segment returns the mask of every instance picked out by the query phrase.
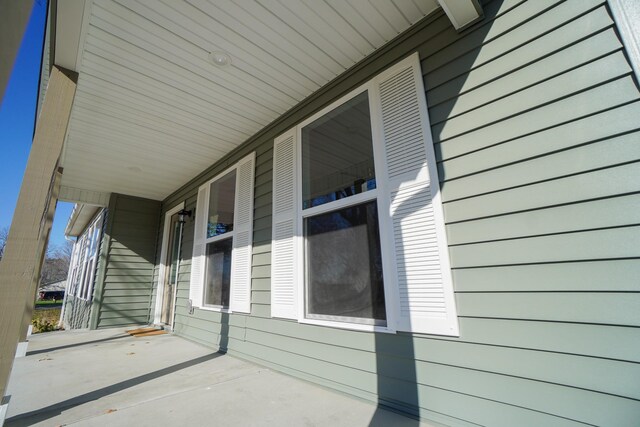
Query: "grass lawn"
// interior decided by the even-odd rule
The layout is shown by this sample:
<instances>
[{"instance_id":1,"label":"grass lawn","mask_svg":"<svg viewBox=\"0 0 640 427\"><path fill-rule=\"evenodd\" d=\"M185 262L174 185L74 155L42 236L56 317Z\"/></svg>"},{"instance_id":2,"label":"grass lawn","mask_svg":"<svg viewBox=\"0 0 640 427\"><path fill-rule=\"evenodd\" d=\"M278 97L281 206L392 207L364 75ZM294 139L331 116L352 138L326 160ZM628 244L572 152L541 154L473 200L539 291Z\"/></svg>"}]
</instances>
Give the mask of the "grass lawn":
<instances>
[{"instance_id":1,"label":"grass lawn","mask_svg":"<svg viewBox=\"0 0 640 427\"><path fill-rule=\"evenodd\" d=\"M41 301L36 301L35 308L41 307L46 307L60 305L62 304L63 300L43 300Z\"/></svg>"},{"instance_id":2,"label":"grass lawn","mask_svg":"<svg viewBox=\"0 0 640 427\"><path fill-rule=\"evenodd\" d=\"M51 309L35 310L32 319L33 333L47 332L51 331L56 330L59 320L61 312L61 308L53 308Z\"/></svg>"}]
</instances>

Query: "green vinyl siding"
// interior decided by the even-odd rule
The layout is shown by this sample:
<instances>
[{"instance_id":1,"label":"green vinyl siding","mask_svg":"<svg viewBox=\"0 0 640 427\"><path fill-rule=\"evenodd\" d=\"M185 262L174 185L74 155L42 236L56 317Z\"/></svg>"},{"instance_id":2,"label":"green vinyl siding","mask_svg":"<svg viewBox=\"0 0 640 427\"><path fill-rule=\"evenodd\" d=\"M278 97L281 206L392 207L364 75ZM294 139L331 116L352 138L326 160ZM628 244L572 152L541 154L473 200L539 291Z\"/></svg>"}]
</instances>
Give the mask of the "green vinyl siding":
<instances>
[{"instance_id":1,"label":"green vinyl siding","mask_svg":"<svg viewBox=\"0 0 640 427\"><path fill-rule=\"evenodd\" d=\"M225 314L203 310L188 312L190 260L193 241L193 219L186 222L184 230L174 331L184 337L319 384L372 400L388 407L449 425L533 426L634 425L640 417L640 260L640 197L640 96L605 0L495 0L484 3L484 19L458 35L442 12L436 12L314 94L165 200L163 213L184 200L186 209L195 209L198 186L254 150L256 154L251 315ZM416 50L420 56L438 165L460 327L460 337L359 332L270 318L273 138Z\"/></svg>"},{"instance_id":2,"label":"green vinyl siding","mask_svg":"<svg viewBox=\"0 0 640 427\"><path fill-rule=\"evenodd\" d=\"M161 202L117 194L113 194L110 201L101 257L99 265L103 272L99 270L92 311L91 328L98 328L142 324L147 324L150 320L150 309L158 227Z\"/></svg>"}]
</instances>

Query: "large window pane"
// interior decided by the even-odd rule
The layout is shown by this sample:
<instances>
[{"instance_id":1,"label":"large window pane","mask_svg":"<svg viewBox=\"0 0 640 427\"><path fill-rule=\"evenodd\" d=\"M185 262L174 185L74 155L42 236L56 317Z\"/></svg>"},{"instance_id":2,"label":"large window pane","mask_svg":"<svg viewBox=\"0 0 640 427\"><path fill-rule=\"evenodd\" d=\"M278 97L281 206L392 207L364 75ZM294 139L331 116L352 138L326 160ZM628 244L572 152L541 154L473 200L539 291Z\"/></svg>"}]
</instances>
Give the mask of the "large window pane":
<instances>
[{"instance_id":1,"label":"large window pane","mask_svg":"<svg viewBox=\"0 0 640 427\"><path fill-rule=\"evenodd\" d=\"M229 232L233 230L236 177L236 171L234 170L223 177L211 183L210 188L209 208L208 212L207 233L206 237L208 238Z\"/></svg>"},{"instance_id":2,"label":"large window pane","mask_svg":"<svg viewBox=\"0 0 640 427\"><path fill-rule=\"evenodd\" d=\"M368 93L364 92L344 104L306 126L302 130L302 182L303 208L308 208L370 190L375 188L375 175Z\"/></svg>"},{"instance_id":3,"label":"large window pane","mask_svg":"<svg viewBox=\"0 0 640 427\"><path fill-rule=\"evenodd\" d=\"M206 257L206 269L205 284L204 305L224 306L225 307L229 305L232 245L233 238L230 238L207 244Z\"/></svg>"},{"instance_id":4,"label":"large window pane","mask_svg":"<svg viewBox=\"0 0 640 427\"><path fill-rule=\"evenodd\" d=\"M332 212L305 218L307 293L307 316L365 323L383 323L386 318L377 206L375 201Z\"/></svg>"}]
</instances>

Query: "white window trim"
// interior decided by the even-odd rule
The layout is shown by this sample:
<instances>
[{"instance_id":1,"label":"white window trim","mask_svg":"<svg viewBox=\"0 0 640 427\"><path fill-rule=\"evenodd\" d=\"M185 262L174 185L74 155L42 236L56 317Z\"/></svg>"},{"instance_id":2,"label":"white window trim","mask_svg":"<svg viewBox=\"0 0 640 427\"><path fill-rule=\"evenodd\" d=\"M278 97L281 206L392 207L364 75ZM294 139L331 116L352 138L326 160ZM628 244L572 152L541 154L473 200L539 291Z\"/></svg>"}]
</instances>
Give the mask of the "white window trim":
<instances>
[{"instance_id":1,"label":"white window trim","mask_svg":"<svg viewBox=\"0 0 640 427\"><path fill-rule=\"evenodd\" d=\"M210 200L210 185L219 180L229 173L235 170L236 172L236 181L238 178L237 170L239 165L239 162L235 164L200 186L199 189L206 188L206 193L203 204L208 215L209 204ZM202 303L198 308L204 310L225 313L232 313L231 308L218 305L207 305L205 302L205 287L204 287L206 279L206 261L205 261L203 278L203 282L201 299ZM229 238L233 239L235 236L235 227L232 231L208 238L204 238L203 243L205 246L205 255L206 253L206 246L211 243ZM202 216L203 220L206 220L207 216ZM235 203L235 199L237 193L234 197L234 205ZM206 222L205 224L205 231L206 229Z\"/></svg>"},{"instance_id":2,"label":"white window trim","mask_svg":"<svg viewBox=\"0 0 640 427\"><path fill-rule=\"evenodd\" d=\"M89 277L86 292L86 300L91 300L95 283L101 247L103 223L103 215L101 211L93 225L94 228L89 250L90 254L91 276ZM93 248L93 254L91 254Z\"/></svg>"},{"instance_id":3,"label":"white window trim","mask_svg":"<svg viewBox=\"0 0 640 427\"><path fill-rule=\"evenodd\" d=\"M65 299L69 295L75 296L75 290L73 286L78 267L78 261L79 245L77 247L78 239L75 240L72 251L72 255L68 273L67 276L67 282L65 294Z\"/></svg>"},{"instance_id":4,"label":"white window trim","mask_svg":"<svg viewBox=\"0 0 640 427\"><path fill-rule=\"evenodd\" d=\"M164 296L164 278L167 269L166 260L168 249L167 247L169 240L170 227L171 217L184 208L185 204L186 203L182 202L166 212L164 221L162 242L160 260L161 260L158 272L158 281L156 285L157 288L156 293L156 304L154 314L154 323L159 325L161 321L162 303ZM175 297L178 292L174 292L174 300L173 304L175 305ZM180 263L178 259L178 275Z\"/></svg>"},{"instance_id":5,"label":"white window trim","mask_svg":"<svg viewBox=\"0 0 640 427\"><path fill-rule=\"evenodd\" d=\"M202 310L224 313L249 313L250 309L251 289L251 280L249 271L248 307L246 310L237 308L241 304L233 297L238 295L237 290L233 288L236 284L234 276L241 270L239 266L235 264L237 252L236 239L242 226L238 220L238 203L240 195L241 175L240 168L248 162L250 162L252 166L250 189L251 208L249 221L250 225L249 230L251 230L249 261L249 270L251 270L253 215L253 204L255 180L255 152L252 152L209 180L198 187L198 194L204 191L204 197L200 205L207 213L200 216L197 211L195 218L196 222L199 220L204 221L203 230L206 230L206 222L208 214L211 184L219 180L232 171L236 171L236 190L234 200L234 230L208 238L203 238L201 242L204 247L205 255L206 253L206 246L210 243L228 239L232 239L233 250L232 256L230 292L230 299L228 307L216 305L205 305L206 258L206 254L202 267L200 298L199 303L193 303L193 307ZM198 226L197 222L194 227L194 233L198 231ZM238 304L235 310L233 309L234 301ZM194 235L194 244L197 239Z\"/></svg>"},{"instance_id":6,"label":"white window trim","mask_svg":"<svg viewBox=\"0 0 640 427\"><path fill-rule=\"evenodd\" d=\"M79 288L81 287L83 267L84 266L82 256L84 252L85 244L85 235L80 235L77 240L75 244L77 248L76 254L75 269L71 285L73 286L72 290L72 294L75 298L79 298Z\"/></svg>"},{"instance_id":7,"label":"white window trim","mask_svg":"<svg viewBox=\"0 0 640 427\"><path fill-rule=\"evenodd\" d=\"M101 247L104 211L100 211L91 221L86 229L77 239L74 245L68 277L68 283L67 288L71 291L70 294L76 298L85 301L91 301L95 283L96 273ZM95 244L95 252L92 256L91 249ZM73 287L76 282L77 286Z\"/></svg>"},{"instance_id":8,"label":"white window trim","mask_svg":"<svg viewBox=\"0 0 640 427\"><path fill-rule=\"evenodd\" d=\"M419 55L414 53L311 116L279 136L276 141L284 141L290 133L294 135L294 160L293 169L295 180L293 187L295 203L293 214L294 225L293 246L295 256L293 268L295 312L299 323L318 325L350 330L395 333L400 330L412 333L459 336L458 316L453 291L452 275L450 265L433 143L430 131L427 106L423 100L418 106L422 119L421 126L425 144L426 164L412 180L398 182L397 174L394 178L395 187L387 173L386 145L382 121L383 116L380 84L411 64L417 90L425 94L419 64ZM378 206L386 315L386 326L375 325L306 317L306 291L303 224L304 218L322 213L335 211L348 206L354 206L374 199ZM302 128L337 108L365 91L368 91L374 160L376 171L376 189L306 209L302 209ZM415 320L419 326L414 325L413 315L401 317L400 291L395 244L398 237L393 234L394 221L403 219L403 211L396 212L400 216L394 219L390 189L394 189L395 197L400 197L398 191L419 189L428 184L431 194L430 204L434 205L433 214L442 281L442 286L447 320L436 321L432 326L424 327L424 318ZM277 219L274 204L274 233ZM414 315L424 316L419 309ZM274 302L272 288L272 308Z\"/></svg>"},{"instance_id":9,"label":"white window trim","mask_svg":"<svg viewBox=\"0 0 640 427\"><path fill-rule=\"evenodd\" d=\"M376 178L376 188L356 195L326 203L306 209L302 208L302 186L297 184L295 197L296 201L296 232L295 241L296 247L295 274L297 286L298 323L323 326L360 331L368 331L388 333L396 333L396 314L397 287L388 285L391 281L390 274L388 249L385 249L387 242L385 238L388 233L381 232L380 236L383 265L383 275L386 315L386 326L306 317L306 301L305 254L303 228L304 218L338 210L346 207L353 206L371 201L376 201L378 206L378 218L380 230L391 226L383 204L382 197L384 185L381 189L381 180ZM309 124L324 116L362 93L367 92L370 111L373 153L376 170L382 171L380 163L383 158L381 140L378 130L380 126L376 102L373 98L375 93L374 86L375 80L371 79L295 126L296 138L296 160L295 165L296 181L302 184L302 129Z\"/></svg>"},{"instance_id":10,"label":"white window trim","mask_svg":"<svg viewBox=\"0 0 640 427\"><path fill-rule=\"evenodd\" d=\"M81 299L82 292L82 288L84 285L84 281L87 264L87 256L88 252L87 245L88 236L85 231L82 237L80 242L78 271L76 277L77 281L77 285L75 288L75 297Z\"/></svg>"}]
</instances>

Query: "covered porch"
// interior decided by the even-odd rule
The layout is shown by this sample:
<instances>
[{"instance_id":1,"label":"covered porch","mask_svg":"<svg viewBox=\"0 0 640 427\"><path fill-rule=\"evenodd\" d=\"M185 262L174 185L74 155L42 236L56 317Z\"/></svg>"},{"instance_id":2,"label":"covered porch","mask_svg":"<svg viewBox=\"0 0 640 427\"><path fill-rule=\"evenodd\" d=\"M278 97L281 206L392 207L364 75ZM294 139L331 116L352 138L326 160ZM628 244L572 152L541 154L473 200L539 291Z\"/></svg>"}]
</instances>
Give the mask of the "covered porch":
<instances>
[{"instance_id":1,"label":"covered porch","mask_svg":"<svg viewBox=\"0 0 640 427\"><path fill-rule=\"evenodd\" d=\"M57 201L71 202L91 209L112 208L117 199L130 198L158 204L182 190L190 180L204 177L216 167L230 163L242 147L253 146L293 115L309 115L311 101L328 102L352 82L345 83L347 69L356 72L366 66L384 67L385 52L413 34L407 30L427 27L453 34L482 18L482 10L476 0L456 1L436 0L398 5L387 1L360 13L355 5L306 5L299 3L256 5L246 8L232 4L178 3L174 5L139 2L104 2L60 0L50 2L43 52L36 130L0 273L0 283L6 296L0 304L0 318L6 326L0 337L0 392L4 390L18 342L23 353L35 295L35 288ZM136 242L116 247L118 262L131 267L128 256L152 269L156 266L154 241L139 249ZM141 221L154 228L158 225L143 218L135 206L125 220ZM110 317L105 325L92 318L90 327L108 327L123 323ZM139 324L150 320L140 307L130 324ZM446 14L444 25L432 26L433 20ZM129 296L118 294L119 304ZM103 295L96 294L93 299L101 302ZM332 26L339 22L338 33Z\"/></svg>"},{"instance_id":2,"label":"covered porch","mask_svg":"<svg viewBox=\"0 0 640 427\"><path fill-rule=\"evenodd\" d=\"M16 360L7 393L11 398L5 426L47 425L109 426L124 425L152 426L163 425L259 425L263 426L300 425L365 426L369 425L424 426L428 425L377 407L373 404L293 378L264 367L210 349L171 334L133 337L120 328L91 331L68 331L34 335L30 340L28 356Z\"/></svg>"},{"instance_id":3,"label":"covered porch","mask_svg":"<svg viewBox=\"0 0 640 427\"><path fill-rule=\"evenodd\" d=\"M635 425L640 417L640 305L639 278L640 87L633 52L638 44L625 39L622 2L611 0L482 0L425 0L420 2L368 1L376 7L357 8L358 1L258 1L253 8L235 2L122 0L100 2L59 0L43 75L44 91L29 163L0 272L0 386L10 425L100 425L215 424L402 425L384 407L447 426ZM97 264L94 294L83 284L80 299L93 307L79 328L100 329L33 337L27 349L26 332L42 255L57 199L107 211L100 252L86 251ZM307 158L345 171L352 165L333 165L332 160L367 159L353 164L374 166L317 194L336 198L318 206L305 206L300 176L316 177L303 160L303 131L317 121L331 123L337 146ZM368 276L349 278L332 267L357 265L323 256L324 289L347 284L361 295L385 295L360 309L341 302L360 300L332 291L312 302L315 285L304 273L315 267L308 249L315 236L334 232L338 223L342 230L363 230L359 239L328 240L326 247L369 256ZM154 323L175 333L132 339L121 328ZM28 357L16 361L11 389L5 389L18 341ZM363 124L358 131L349 119L333 120L344 111L355 111ZM368 400L369 404L308 385L305 381ZM309 218L320 218L317 234L304 231ZM237 181L224 192L218 190L229 176ZM468 11L458 20L454 4ZM226 209L209 202L225 199Z\"/></svg>"}]
</instances>

